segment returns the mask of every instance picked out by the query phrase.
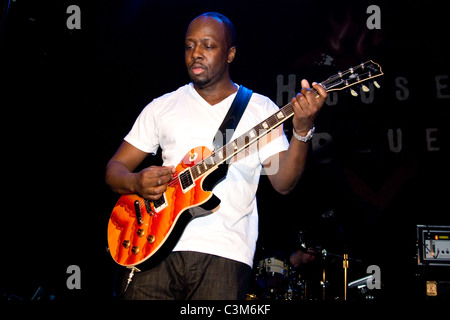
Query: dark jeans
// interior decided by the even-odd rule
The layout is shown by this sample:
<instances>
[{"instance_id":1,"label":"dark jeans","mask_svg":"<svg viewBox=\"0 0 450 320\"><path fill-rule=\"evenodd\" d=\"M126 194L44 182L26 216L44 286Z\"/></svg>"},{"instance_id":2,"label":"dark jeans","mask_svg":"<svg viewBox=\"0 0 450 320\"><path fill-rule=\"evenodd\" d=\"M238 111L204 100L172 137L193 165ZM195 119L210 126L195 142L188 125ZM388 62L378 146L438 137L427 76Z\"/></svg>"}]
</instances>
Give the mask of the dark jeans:
<instances>
[{"instance_id":1,"label":"dark jeans","mask_svg":"<svg viewBox=\"0 0 450 320\"><path fill-rule=\"evenodd\" d=\"M160 264L149 270L141 272L135 272L132 281L123 296L123 299L132 300L147 300L151 299L160 300L175 300L183 299L196 300L226 300L245 299L251 272L250 266L236 261L212 255L202 253L185 251L187 252L173 252ZM128 271L125 277L128 278Z\"/></svg>"}]
</instances>

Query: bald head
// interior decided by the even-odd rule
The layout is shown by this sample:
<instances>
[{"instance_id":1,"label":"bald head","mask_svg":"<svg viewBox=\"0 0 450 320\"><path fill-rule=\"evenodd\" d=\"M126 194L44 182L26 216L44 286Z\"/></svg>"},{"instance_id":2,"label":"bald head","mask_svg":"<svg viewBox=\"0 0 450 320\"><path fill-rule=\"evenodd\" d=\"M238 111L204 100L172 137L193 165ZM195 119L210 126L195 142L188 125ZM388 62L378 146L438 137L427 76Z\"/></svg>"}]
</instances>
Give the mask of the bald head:
<instances>
[{"instance_id":1,"label":"bald head","mask_svg":"<svg viewBox=\"0 0 450 320\"><path fill-rule=\"evenodd\" d=\"M197 20L205 20L205 18L210 18L215 19L215 20L223 25L224 37L225 42L228 49L235 45L235 30L234 26L230 20L225 16L217 12L206 12L193 19L191 23L192 23Z\"/></svg>"}]
</instances>

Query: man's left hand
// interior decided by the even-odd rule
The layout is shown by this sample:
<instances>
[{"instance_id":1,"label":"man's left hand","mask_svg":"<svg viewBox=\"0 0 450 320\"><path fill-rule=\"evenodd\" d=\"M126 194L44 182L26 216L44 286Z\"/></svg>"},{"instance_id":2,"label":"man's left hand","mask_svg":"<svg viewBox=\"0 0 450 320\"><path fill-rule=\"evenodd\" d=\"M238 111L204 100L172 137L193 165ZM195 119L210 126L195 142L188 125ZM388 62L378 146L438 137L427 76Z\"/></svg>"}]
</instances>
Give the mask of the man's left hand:
<instances>
[{"instance_id":1,"label":"man's left hand","mask_svg":"<svg viewBox=\"0 0 450 320\"><path fill-rule=\"evenodd\" d=\"M307 132L314 126L314 121L323 105L327 97L327 93L325 89L319 84L314 82L312 85L317 92L319 96L317 97L311 89L308 81L304 79L301 83L302 87L301 92L294 97L291 102L293 106L294 110L294 116L293 121L294 129L296 133L302 136L306 136Z\"/></svg>"}]
</instances>

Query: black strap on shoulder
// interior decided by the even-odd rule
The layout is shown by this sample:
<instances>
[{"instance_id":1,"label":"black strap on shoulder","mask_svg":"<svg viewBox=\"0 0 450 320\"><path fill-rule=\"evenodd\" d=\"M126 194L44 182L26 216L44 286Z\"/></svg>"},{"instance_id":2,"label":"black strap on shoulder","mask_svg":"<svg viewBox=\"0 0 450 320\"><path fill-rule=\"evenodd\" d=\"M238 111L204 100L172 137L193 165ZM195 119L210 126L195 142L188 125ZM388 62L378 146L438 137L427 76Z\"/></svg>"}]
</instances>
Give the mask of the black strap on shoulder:
<instances>
[{"instance_id":1,"label":"black strap on shoulder","mask_svg":"<svg viewBox=\"0 0 450 320\"><path fill-rule=\"evenodd\" d=\"M225 117L214 138L213 143L215 150L217 150L229 142L231 135L230 133L227 140L226 129L235 129L237 126L247 106L253 92L254 91L248 89L241 85ZM228 166L226 163L222 163L212 172L211 172L203 182L203 186L204 190L212 190L214 186L227 176ZM220 199L214 195L205 203L198 207L189 208L189 211L194 218L197 217L206 215L211 213L213 209L217 207L220 203Z\"/></svg>"},{"instance_id":2,"label":"black strap on shoulder","mask_svg":"<svg viewBox=\"0 0 450 320\"><path fill-rule=\"evenodd\" d=\"M222 123L217 132L213 143L216 150L222 146L221 142L224 145L228 143L232 135L228 135L228 139L227 140L226 130L234 130L237 126L247 106L253 92L253 91L241 85ZM222 137L222 141L218 141L217 137Z\"/></svg>"}]
</instances>

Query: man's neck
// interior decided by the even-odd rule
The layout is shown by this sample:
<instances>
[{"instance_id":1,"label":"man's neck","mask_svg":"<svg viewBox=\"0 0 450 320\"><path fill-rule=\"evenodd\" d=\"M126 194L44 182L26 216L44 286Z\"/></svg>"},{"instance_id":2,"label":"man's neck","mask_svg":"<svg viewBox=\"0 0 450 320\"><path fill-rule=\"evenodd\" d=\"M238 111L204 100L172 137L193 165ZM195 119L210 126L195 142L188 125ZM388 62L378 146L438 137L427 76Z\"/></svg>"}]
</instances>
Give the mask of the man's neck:
<instances>
[{"instance_id":1,"label":"man's neck","mask_svg":"<svg viewBox=\"0 0 450 320\"><path fill-rule=\"evenodd\" d=\"M236 85L229 78L229 81L222 83L204 87L200 87L194 84L194 88L203 99L211 105L215 105L215 104L219 103L238 90L238 86Z\"/></svg>"}]
</instances>

